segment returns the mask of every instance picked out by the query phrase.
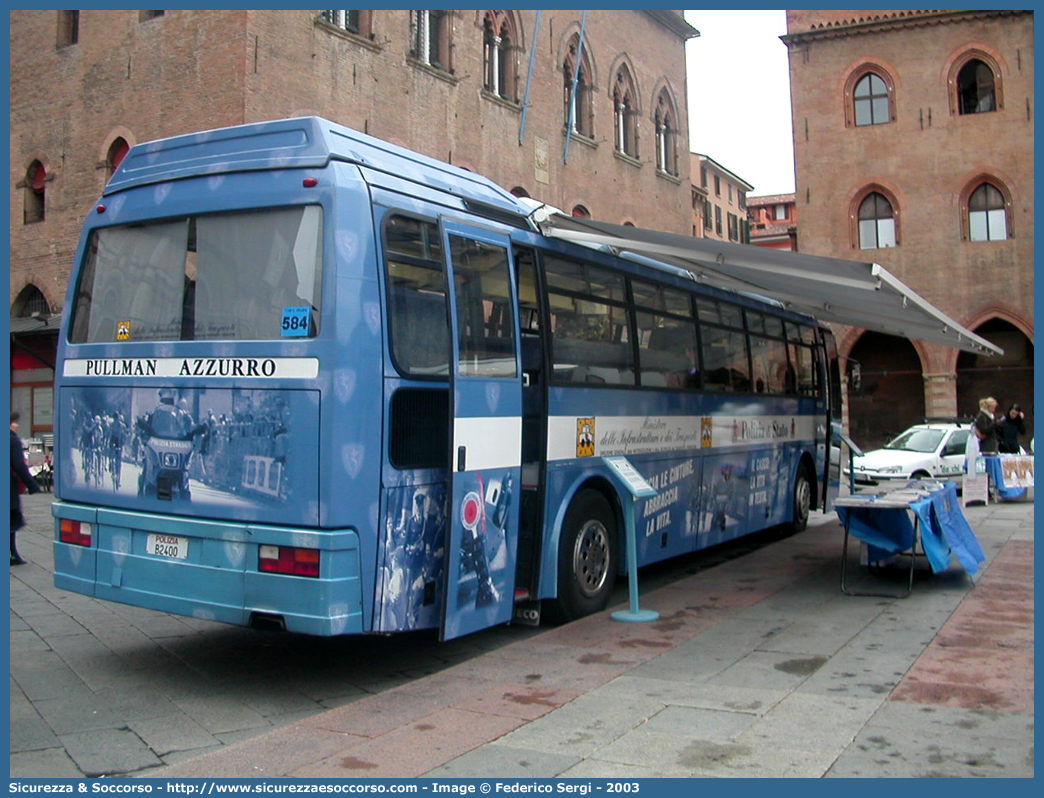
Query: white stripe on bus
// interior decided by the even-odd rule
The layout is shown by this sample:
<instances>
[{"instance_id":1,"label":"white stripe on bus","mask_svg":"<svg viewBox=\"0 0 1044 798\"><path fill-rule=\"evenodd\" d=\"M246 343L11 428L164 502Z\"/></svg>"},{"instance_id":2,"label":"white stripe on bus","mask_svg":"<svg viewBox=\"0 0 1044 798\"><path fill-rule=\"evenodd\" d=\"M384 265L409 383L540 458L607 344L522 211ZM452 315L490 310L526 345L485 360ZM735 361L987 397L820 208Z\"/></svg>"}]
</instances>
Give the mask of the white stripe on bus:
<instances>
[{"instance_id":1,"label":"white stripe on bus","mask_svg":"<svg viewBox=\"0 0 1044 798\"><path fill-rule=\"evenodd\" d=\"M810 415L734 415L715 414L711 416L551 416L548 420L547 458L548 462L574 459L579 457L668 453L711 448L717 450L758 445L768 446L795 441L812 441L815 434L815 417ZM587 446L588 435L593 444Z\"/></svg>"},{"instance_id":2,"label":"white stripe on bus","mask_svg":"<svg viewBox=\"0 0 1044 798\"><path fill-rule=\"evenodd\" d=\"M466 446L465 467L467 471L484 470L519 466L521 462L521 440L522 418L518 417L458 417L454 419L453 442L453 468L456 469L459 447Z\"/></svg>"}]
</instances>

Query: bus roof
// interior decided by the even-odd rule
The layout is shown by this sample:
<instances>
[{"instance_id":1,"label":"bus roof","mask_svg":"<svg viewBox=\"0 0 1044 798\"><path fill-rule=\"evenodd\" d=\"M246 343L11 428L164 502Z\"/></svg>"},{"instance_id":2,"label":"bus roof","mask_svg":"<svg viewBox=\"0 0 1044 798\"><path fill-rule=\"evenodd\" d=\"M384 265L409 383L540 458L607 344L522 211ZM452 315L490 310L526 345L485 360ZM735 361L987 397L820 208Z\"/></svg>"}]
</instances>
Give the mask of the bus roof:
<instances>
[{"instance_id":1,"label":"bus roof","mask_svg":"<svg viewBox=\"0 0 1044 798\"><path fill-rule=\"evenodd\" d=\"M368 169L371 183L382 175L405 180L458 197L475 210L486 209L524 223L531 210L514 196L485 177L375 138L319 117L309 116L236 126L166 138L140 144L130 150L105 187L103 194L108 195L133 187L182 178L243 171L283 168L321 168L333 160L353 163Z\"/></svg>"}]
</instances>

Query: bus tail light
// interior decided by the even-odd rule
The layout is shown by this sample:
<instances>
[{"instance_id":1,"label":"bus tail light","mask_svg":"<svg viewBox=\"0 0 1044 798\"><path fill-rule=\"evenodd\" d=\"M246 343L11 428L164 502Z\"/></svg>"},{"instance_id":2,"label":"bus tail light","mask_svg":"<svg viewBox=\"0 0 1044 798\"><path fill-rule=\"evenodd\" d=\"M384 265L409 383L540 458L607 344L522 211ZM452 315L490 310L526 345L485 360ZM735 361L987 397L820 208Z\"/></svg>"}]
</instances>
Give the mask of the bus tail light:
<instances>
[{"instance_id":1,"label":"bus tail light","mask_svg":"<svg viewBox=\"0 0 1044 798\"><path fill-rule=\"evenodd\" d=\"M92 528L90 523L61 518L59 528L59 538L61 542L81 546L90 547L92 540Z\"/></svg>"},{"instance_id":2,"label":"bus tail light","mask_svg":"<svg viewBox=\"0 0 1044 798\"><path fill-rule=\"evenodd\" d=\"M315 549L261 545L259 549L259 570L264 572L314 577L319 577L319 568L320 552Z\"/></svg>"}]
</instances>

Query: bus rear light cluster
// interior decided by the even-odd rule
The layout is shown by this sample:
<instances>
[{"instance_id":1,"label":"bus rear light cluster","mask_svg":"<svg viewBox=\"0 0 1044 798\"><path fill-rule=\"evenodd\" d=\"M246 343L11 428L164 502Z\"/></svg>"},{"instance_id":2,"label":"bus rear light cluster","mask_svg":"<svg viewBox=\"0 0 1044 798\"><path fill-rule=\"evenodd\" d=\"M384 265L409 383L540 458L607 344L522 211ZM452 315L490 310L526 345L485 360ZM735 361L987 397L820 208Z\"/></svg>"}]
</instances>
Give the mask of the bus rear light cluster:
<instances>
[{"instance_id":1,"label":"bus rear light cluster","mask_svg":"<svg viewBox=\"0 0 1044 798\"><path fill-rule=\"evenodd\" d=\"M92 528L90 523L61 518L59 528L59 538L61 542L71 544L88 547L91 546L92 538Z\"/></svg>"},{"instance_id":2,"label":"bus rear light cluster","mask_svg":"<svg viewBox=\"0 0 1044 798\"><path fill-rule=\"evenodd\" d=\"M259 549L259 570L263 572L313 577L319 577L319 568L320 552L315 549L261 545Z\"/></svg>"}]
</instances>

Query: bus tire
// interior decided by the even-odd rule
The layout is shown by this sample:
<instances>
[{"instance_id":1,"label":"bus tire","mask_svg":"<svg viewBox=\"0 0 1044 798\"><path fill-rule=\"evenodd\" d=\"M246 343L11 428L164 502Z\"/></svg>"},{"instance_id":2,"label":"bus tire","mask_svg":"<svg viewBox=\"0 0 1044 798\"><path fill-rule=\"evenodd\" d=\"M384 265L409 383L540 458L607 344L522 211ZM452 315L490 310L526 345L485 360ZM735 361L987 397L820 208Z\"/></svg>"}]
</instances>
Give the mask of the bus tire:
<instances>
[{"instance_id":1,"label":"bus tire","mask_svg":"<svg viewBox=\"0 0 1044 798\"><path fill-rule=\"evenodd\" d=\"M803 531L807 527L811 510L813 487L808 475L808 471L806 467L800 465L795 481L793 493L793 516L788 525L791 532L795 533Z\"/></svg>"},{"instance_id":2,"label":"bus tire","mask_svg":"<svg viewBox=\"0 0 1044 798\"><path fill-rule=\"evenodd\" d=\"M591 489L581 489L574 498L566 514L559 542L558 573L558 596L547 608L547 615L552 622L565 623L602 610L606 607L615 585L617 562L618 541L616 516L609 502L601 492Z\"/></svg>"}]
</instances>

